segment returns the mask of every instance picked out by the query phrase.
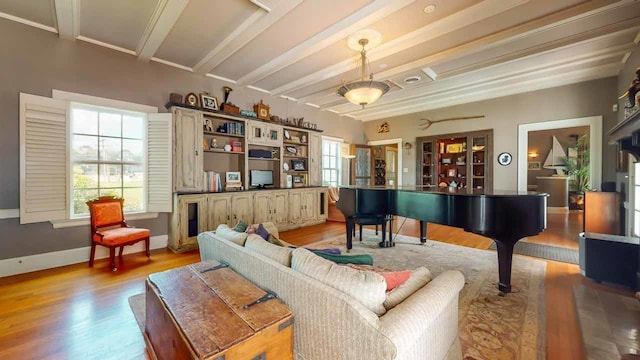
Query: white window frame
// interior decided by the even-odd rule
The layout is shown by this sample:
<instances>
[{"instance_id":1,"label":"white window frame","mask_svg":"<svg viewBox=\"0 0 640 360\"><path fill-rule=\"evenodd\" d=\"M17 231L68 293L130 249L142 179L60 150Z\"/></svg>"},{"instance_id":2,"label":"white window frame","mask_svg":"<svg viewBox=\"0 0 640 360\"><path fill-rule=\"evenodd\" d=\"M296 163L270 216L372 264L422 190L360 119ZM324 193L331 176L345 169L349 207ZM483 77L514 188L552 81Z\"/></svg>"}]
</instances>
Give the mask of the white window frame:
<instances>
[{"instance_id":1,"label":"white window frame","mask_svg":"<svg viewBox=\"0 0 640 360\"><path fill-rule=\"evenodd\" d=\"M76 103L127 111L143 113L158 113L158 108L151 106L104 98L52 89L52 98L69 102L67 112L71 114L71 103ZM55 229L61 228L90 225L90 221L88 216L71 217L71 209L68 210L68 219L50 221ZM127 220L149 219L158 217L158 212L140 212L138 213L131 213L127 215ZM69 198L70 207L73 202L72 185L72 178L67 183L67 193ZM69 125L67 137L67 146L71 150L72 129ZM144 145L145 157L145 173L148 174L147 161L147 143L146 140ZM69 175L72 171L70 154L69 150L67 157L67 162L70 166ZM144 178L146 182L145 189L148 189L148 175Z\"/></svg>"},{"instance_id":2,"label":"white window frame","mask_svg":"<svg viewBox=\"0 0 640 360\"><path fill-rule=\"evenodd\" d=\"M336 164L337 178L335 186L337 187L341 186L342 164L342 143L345 141L341 138L332 137L326 136L322 136L321 143L321 182L322 186L333 186L329 180L328 185L325 185L325 181L324 176L325 169L330 170L334 170L334 168L325 168L324 156L328 156L333 157L330 155L325 155L324 150L324 146L325 142L335 143L337 145L336 154Z\"/></svg>"}]
</instances>

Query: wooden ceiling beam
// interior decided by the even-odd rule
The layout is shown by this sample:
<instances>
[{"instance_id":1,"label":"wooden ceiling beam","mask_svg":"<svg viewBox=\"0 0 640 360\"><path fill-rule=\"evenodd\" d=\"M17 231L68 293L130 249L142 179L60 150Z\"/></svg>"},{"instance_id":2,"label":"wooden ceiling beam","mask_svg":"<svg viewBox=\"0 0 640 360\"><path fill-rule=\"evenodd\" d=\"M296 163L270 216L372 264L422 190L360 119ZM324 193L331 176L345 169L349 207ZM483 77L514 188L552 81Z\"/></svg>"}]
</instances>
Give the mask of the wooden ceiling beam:
<instances>
[{"instance_id":1,"label":"wooden ceiling beam","mask_svg":"<svg viewBox=\"0 0 640 360\"><path fill-rule=\"evenodd\" d=\"M56 17L55 21L60 38L75 41L80 34L80 0L54 0L55 15Z\"/></svg>"},{"instance_id":2,"label":"wooden ceiling beam","mask_svg":"<svg viewBox=\"0 0 640 360\"><path fill-rule=\"evenodd\" d=\"M178 20L183 11L189 3L189 0L159 0L148 24L136 48L136 53L139 59L146 62L152 59L156 52Z\"/></svg>"}]
</instances>

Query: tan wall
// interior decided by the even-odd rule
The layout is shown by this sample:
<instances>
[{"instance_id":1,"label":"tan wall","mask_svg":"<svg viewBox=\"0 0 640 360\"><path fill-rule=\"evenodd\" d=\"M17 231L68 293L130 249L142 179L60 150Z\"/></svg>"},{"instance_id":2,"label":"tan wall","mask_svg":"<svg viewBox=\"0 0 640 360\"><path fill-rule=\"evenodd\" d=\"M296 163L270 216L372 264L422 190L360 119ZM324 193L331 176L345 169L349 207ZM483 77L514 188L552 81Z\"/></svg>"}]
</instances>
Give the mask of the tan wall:
<instances>
[{"instance_id":1,"label":"tan wall","mask_svg":"<svg viewBox=\"0 0 640 360\"><path fill-rule=\"evenodd\" d=\"M612 105L616 103L617 78L608 78L478 102L380 120L365 122L365 134L368 141L396 138L402 138L404 142L410 142L414 145L412 150L402 150L403 166L409 171L403 174L403 184L415 184L415 158L416 154L415 141L416 137L489 129L494 129L494 157L493 161L494 175L494 189L517 190L517 147L518 125L522 124L603 115L603 139L606 139L606 132L616 123L616 114L612 112ZM613 181L615 177L615 147L606 145L607 140L603 142L603 181ZM486 118L446 122L432 125L428 130L419 130L418 121L422 118L428 118L432 120L483 114ZM495 159L500 152L510 152L513 156L513 162L508 166L500 166ZM385 121L389 123L390 129L388 133L378 134L375 129Z\"/></svg>"},{"instance_id":2,"label":"tan wall","mask_svg":"<svg viewBox=\"0 0 640 360\"><path fill-rule=\"evenodd\" d=\"M222 88L226 83L153 62L147 63L140 62L133 56L79 41L73 42L60 39L54 34L0 18L0 110L0 209L14 209L19 207L19 92L50 97L52 89L56 89L154 106L165 112L164 106L171 92L182 93L209 91L222 102L223 96ZM49 223L18 225L18 219L0 220L0 259L81 247L89 245L88 227L54 230ZM325 130L324 134L344 138L346 142L364 142L362 122L293 102L248 89L231 85L234 89L229 100L243 109L252 109L252 105L262 100L271 106L271 113L283 117L304 117L306 121L317 123L319 128ZM159 219L140 222L152 229L152 235L167 234L167 216L161 215Z\"/></svg>"}]
</instances>

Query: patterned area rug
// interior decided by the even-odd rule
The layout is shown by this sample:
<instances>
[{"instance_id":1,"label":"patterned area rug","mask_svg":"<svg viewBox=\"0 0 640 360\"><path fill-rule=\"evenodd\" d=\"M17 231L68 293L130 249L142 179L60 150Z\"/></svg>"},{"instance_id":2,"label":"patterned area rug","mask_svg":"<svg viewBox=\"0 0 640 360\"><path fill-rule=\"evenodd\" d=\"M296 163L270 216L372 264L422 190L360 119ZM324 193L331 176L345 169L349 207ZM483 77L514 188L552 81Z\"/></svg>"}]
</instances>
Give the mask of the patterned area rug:
<instances>
[{"instance_id":1,"label":"patterned area rug","mask_svg":"<svg viewBox=\"0 0 640 360\"><path fill-rule=\"evenodd\" d=\"M376 268L391 270L412 269L424 265L436 276L445 270L452 269L460 270L465 276L466 284L460 294L459 325L459 333L465 359L546 359L545 324L546 319L544 285L546 262L514 255L512 277L512 293L502 297L497 289L498 265L496 252L465 247L430 240L422 246L417 238L397 235L395 248L379 248L377 244L380 240L373 230L364 229L362 243L355 237L351 254L369 254L373 257ZM342 235L332 239L322 241L306 246L312 248L338 247L346 250L346 237Z\"/></svg>"},{"instance_id":2,"label":"patterned area rug","mask_svg":"<svg viewBox=\"0 0 640 360\"><path fill-rule=\"evenodd\" d=\"M579 261L579 250L553 246L519 241L514 248L514 253L524 255L567 263L575 264L577 265ZM489 249L496 250L496 244L492 243Z\"/></svg>"}]
</instances>

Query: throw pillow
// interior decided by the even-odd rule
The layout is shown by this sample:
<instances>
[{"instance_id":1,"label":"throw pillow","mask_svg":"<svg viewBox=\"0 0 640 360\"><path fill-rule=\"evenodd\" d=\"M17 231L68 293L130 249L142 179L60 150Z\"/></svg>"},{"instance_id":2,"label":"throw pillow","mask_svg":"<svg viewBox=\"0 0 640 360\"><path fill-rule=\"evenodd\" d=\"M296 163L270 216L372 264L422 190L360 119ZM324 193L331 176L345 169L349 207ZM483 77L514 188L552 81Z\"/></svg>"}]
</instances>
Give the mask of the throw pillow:
<instances>
[{"instance_id":1,"label":"throw pillow","mask_svg":"<svg viewBox=\"0 0 640 360\"><path fill-rule=\"evenodd\" d=\"M348 264L369 265L373 265L373 259L370 255L366 254L356 255L340 255L330 254L322 252L314 252L314 254L338 264Z\"/></svg>"},{"instance_id":2,"label":"throw pillow","mask_svg":"<svg viewBox=\"0 0 640 360\"><path fill-rule=\"evenodd\" d=\"M385 298L385 294L386 284L384 278L380 275L370 271L362 271L339 265L324 259L303 248L293 250L291 262L291 268L323 283L350 296L370 310L380 316L384 314L386 310L383 305Z\"/></svg>"},{"instance_id":3,"label":"throw pillow","mask_svg":"<svg viewBox=\"0 0 640 360\"><path fill-rule=\"evenodd\" d=\"M257 229L256 232L257 235L261 236L264 240L268 240L269 234L269 233L262 224L260 224Z\"/></svg>"},{"instance_id":4,"label":"throw pillow","mask_svg":"<svg viewBox=\"0 0 640 360\"><path fill-rule=\"evenodd\" d=\"M264 222L266 223L262 223L263 227L268 231L268 233L273 235L274 237L279 238L279 234L277 226L273 223L271 222Z\"/></svg>"},{"instance_id":5,"label":"throw pillow","mask_svg":"<svg viewBox=\"0 0 640 360\"><path fill-rule=\"evenodd\" d=\"M270 234L269 233L267 241L272 244L282 247L284 247L284 246L280 241L279 239L278 239L274 236Z\"/></svg>"},{"instance_id":6,"label":"throw pillow","mask_svg":"<svg viewBox=\"0 0 640 360\"><path fill-rule=\"evenodd\" d=\"M247 233L237 232L229 227L228 225L224 224L220 224L215 231L216 235L224 239L235 243L243 247L248 235Z\"/></svg>"},{"instance_id":7,"label":"throw pillow","mask_svg":"<svg viewBox=\"0 0 640 360\"><path fill-rule=\"evenodd\" d=\"M245 232L247 228L248 225L241 220L238 223L234 228L235 231L240 232Z\"/></svg>"},{"instance_id":8,"label":"throw pillow","mask_svg":"<svg viewBox=\"0 0 640 360\"><path fill-rule=\"evenodd\" d=\"M260 236L253 234L248 237L245 244L245 248L249 249L267 257L285 266L290 267L291 265L291 258L293 250L288 248L274 245L265 241Z\"/></svg>"},{"instance_id":9,"label":"throw pillow","mask_svg":"<svg viewBox=\"0 0 640 360\"><path fill-rule=\"evenodd\" d=\"M341 250L338 248L334 248L316 249L305 248L307 247L304 248L315 253L321 252L324 253L328 254L339 255L341 254Z\"/></svg>"},{"instance_id":10,"label":"throw pillow","mask_svg":"<svg viewBox=\"0 0 640 360\"><path fill-rule=\"evenodd\" d=\"M429 270L423 267L419 267L413 271L408 280L404 283L386 294L386 298L384 302L384 306L387 311L399 304L415 292L423 287L432 280L432 276Z\"/></svg>"},{"instance_id":11,"label":"throw pillow","mask_svg":"<svg viewBox=\"0 0 640 360\"><path fill-rule=\"evenodd\" d=\"M362 265L348 264L349 267L359 270L373 271L379 274L384 277L387 285L386 291L388 292L401 285L405 283L410 277L412 273L410 270L394 271L386 271L376 270L373 266L369 265Z\"/></svg>"}]
</instances>

